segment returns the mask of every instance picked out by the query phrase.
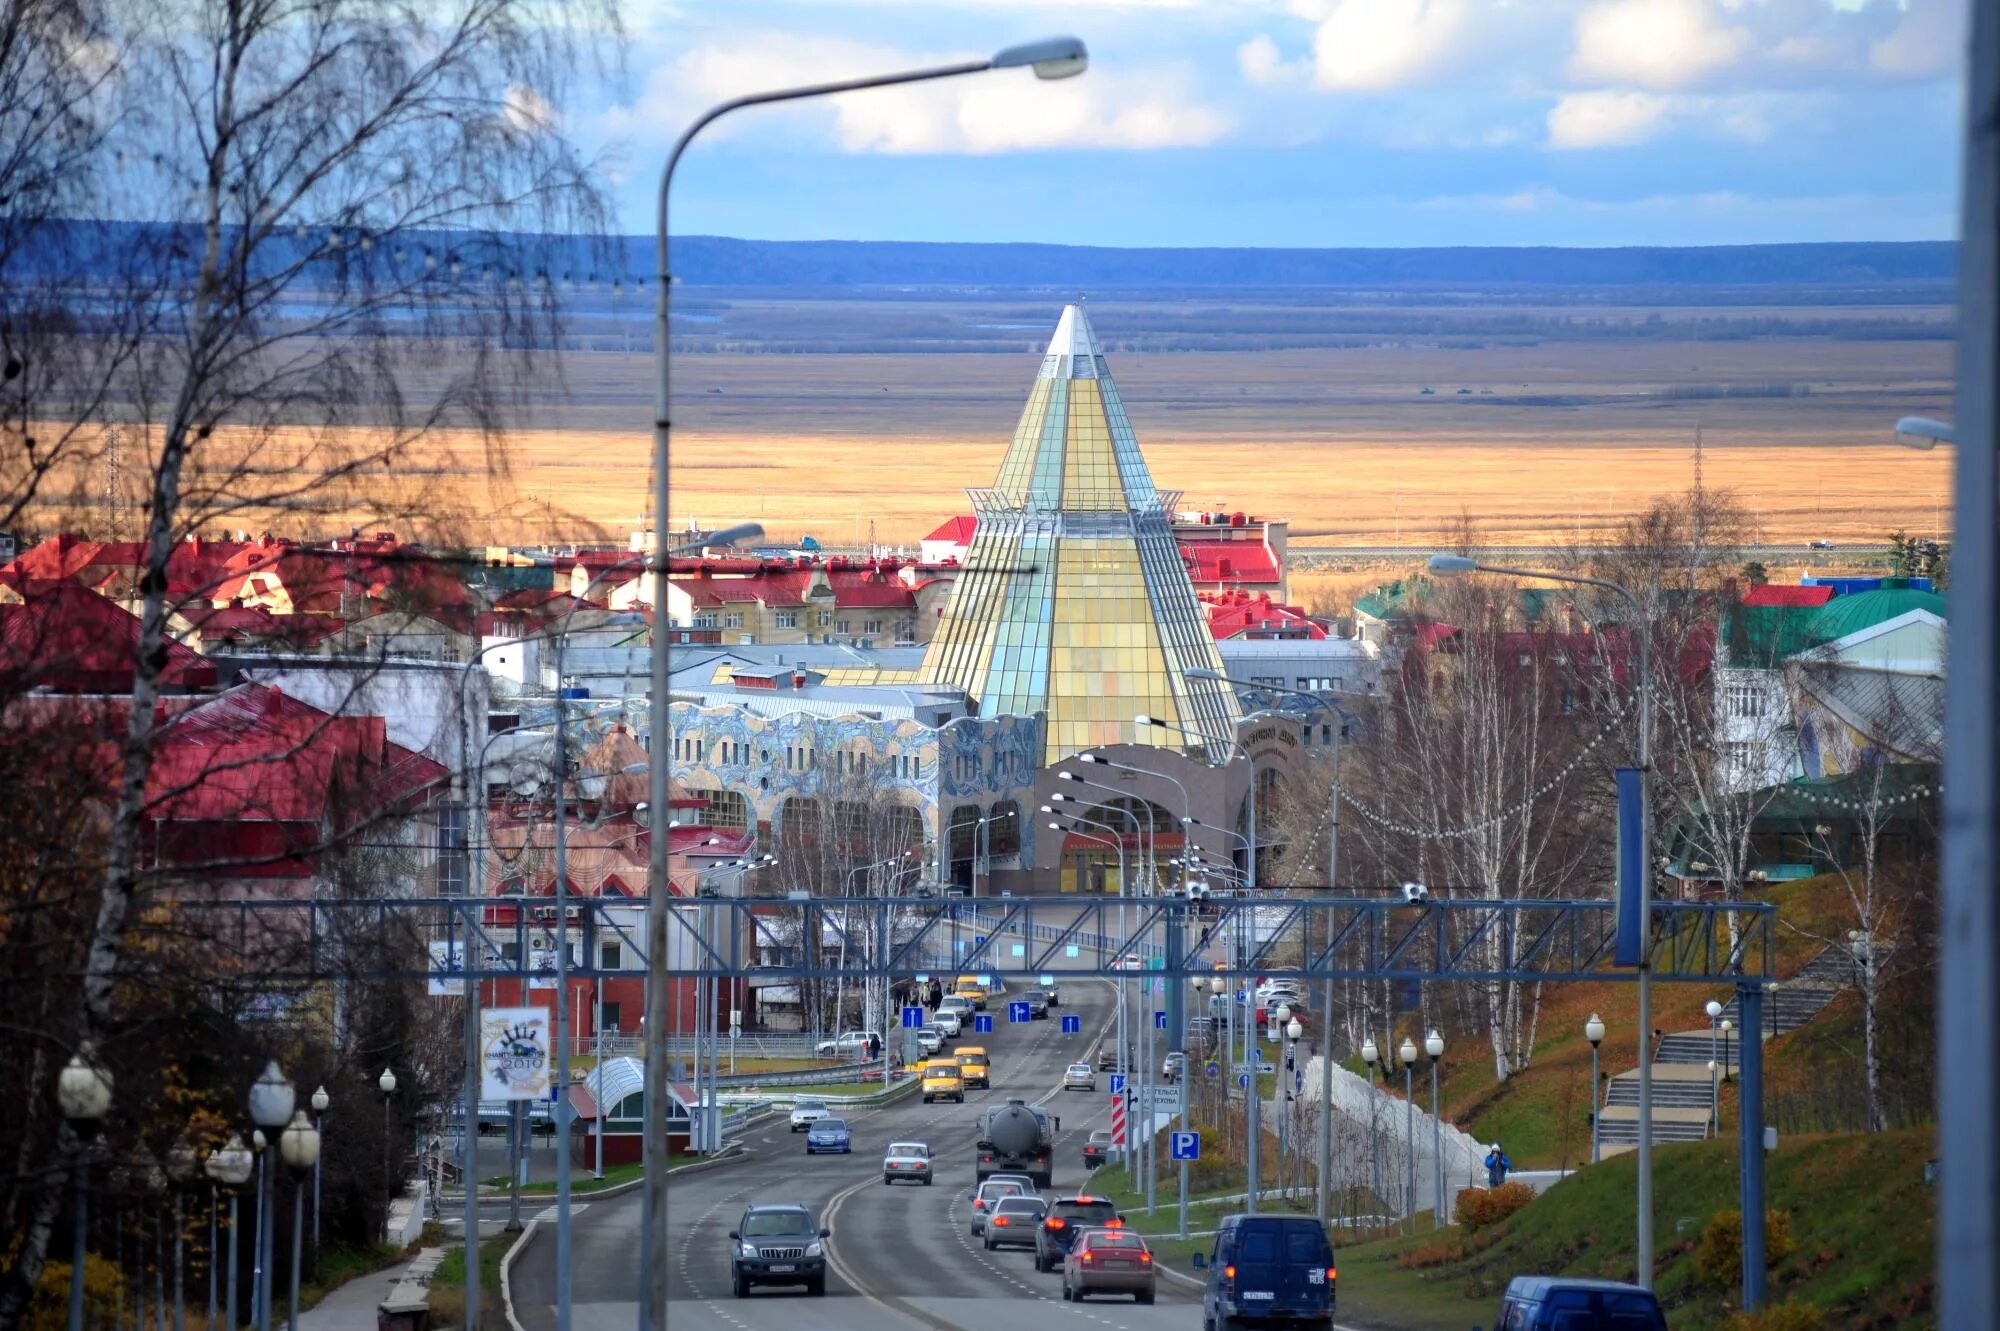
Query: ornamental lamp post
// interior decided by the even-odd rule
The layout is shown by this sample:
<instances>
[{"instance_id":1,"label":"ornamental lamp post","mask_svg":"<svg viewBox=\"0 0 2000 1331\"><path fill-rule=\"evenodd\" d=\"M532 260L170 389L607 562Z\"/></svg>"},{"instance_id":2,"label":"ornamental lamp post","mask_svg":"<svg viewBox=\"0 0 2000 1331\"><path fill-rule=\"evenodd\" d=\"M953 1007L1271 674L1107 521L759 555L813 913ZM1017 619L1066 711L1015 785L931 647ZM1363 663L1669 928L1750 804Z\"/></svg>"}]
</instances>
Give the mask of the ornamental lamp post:
<instances>
[{"instance_id":1,"label":"ornamental lamp post","mask_svg":"<svg viewBox=\"0 0 2000 1331\"><path fill-rule=\"evenodd\" d=\"M390 1213L394 1197L392 1171L393 1149L393 1133L391 1112L393 1096L397 1088L397 1079L392 1069L385 1067L376 1083L382 1106L384 1143L383 1148L383 1170L384 1208L382 1226L382 1243L390 1242Z\"/></svg>"},{"instance_id":2,"label":"ornamental lamp post","mask_svg":"<svg viewBox=\"0 0 2000 1331\"><path fill-rule=\"evenodd\" d=\"M1435 1178L1434 1201L1434 1229L1442 1227L1445 1207L1445 1189L1441 1150L1441 1128L1439 1116L1439 1076L1438 1065L1444 1053L1445 1043L1440 1031L1434 1028L1426 1038L1425 1049L1428 1056L1431 1082L1431 1113L1433 1120L1433 1165Z\"/></svg>"},{"instance_id":3,"label":"ornamental lamp post","mask_svg":"<svg viewBox=\"0 0 2000 1331\"><path fill-rule=\"evenodd\" d=\"M1722 1039L1721 1077L1722 1083L1727 1083L1729 1079L1730 1051L1730 1037L1734 1028L1733 1020L1724 1019L1720 1024Z\"/></svg>"},{"instance_id":4,"label":"ornamental lamp post","mask_svg":"<svg viewBox=\"0 0 2000 1331\"><path fill-rule=\"evenodd\" d=\"M1584 1030L1591 1047L1593 1103L1591 1113L1592 1145L1592 1164L1598 1163L1600 1158L1600 1135L1601 1093L1598 1064L1600 1046L1605 1036L1606 1028L1600 1016L1594 1012L1587 1021Z\"/></svg>"},{"instance_id":5,"label":"ornamental lamp post","mask_svg":"<svg viewBox=\"0 0 2000 1331\"><path fill-rule=\"evenodd\" d=\"M165 1157L165 1172L172 1189L172 1207L174 1238L174 1331L185 1331L184 1279L185 1244L183 1230L183 1208L185 1195L202 1177L201 1161L195 1148L184 1138L180 1138L168 1150Z\"/></svg>"},{"instance_id":6,"label":"ornamental lamp post","mask_svg":"<svg viewBox=\"0 0 2000 1331\"><path fill-rule=\"evenodd\" d=\"M1710 1062L1715 1062L1718 1058L1717 1046L1718 1024L1723 1012L1723 1006L1718 1000L1710 999L1705 1006L1705 1011L1710 1021L1711 1039Z\"/></svg>"},{"instance_id":7,"label":"ornamental lamp post","mask_svg":"<svg viewBox=\"0 0 2000 1331\"><path fill-rule=\"evenodd\" d=\"M1279 1125L1286 1138L1286 1149L1281 1152L1280 1185L1289 1197L1288 1170L1293 1165L1289 1158L1289 1128L1294 1114L1296 1067L1296 1046L1303 1034L1303 1025L1294 1015L1286 1024L1284 1029L1287 1040L1281 1099L1286 1109Z\"/></svg>"},{"instance_id":8,"label":"ornamental lamp post","mask_svg":"<svg viewBox=\"0 0 2000 1331\"><path fill-rule=\"evenodd\" d=\"M1405 1204L1411 1227L1414 1233L1415 1181L1413 1067L1419 1052L1413 1040L1406 1036L1398 1051L1405 1074L1406 1122L1406 1183Z\"/></svg>"},{"instance_id":9,"label":"ornamental lamp post","mask_svg":"<svg viewBox=\"0 0 2000 1331\"><path fill-rule=\"evenodd\" d=\"M313 1167L313 1198L312 1202L313 1230L312 1236L315 1259L321 1242L321 1222L322 1172L319 1158L316 1154ZM316 1132L324 1139L324 1116L330 1105L330 1097L322 1084L314 1090L309 1102L314 1114L313 1122Z\"/></svg>"},{"instance_id":10,"label":"ornamental lamp post","mask_svg":"<svg viewBox=\"0 0 2000 1331\"><path fill-rule=\"evenodd\" d=\"M1365 1037L1361 1052L1369 1073L1370 1103L1370 1132L1373 1188L1377 1206L1382 1204L1381 1157L1379 1142L1379 1118L1375 1082L1375 1076L1380 1060L1380 1052L1371 1035Z\"/></svg>"},{"instance_id":11,"label":"ornamental lamp post","mask_svg":"<svg viewBox=\"0 0 2000 1331\"><path fill-rule=\"evenodd\" d=\"M229 1217L228 1226L230 1241L225 1309L227 1331L236 1331L238 1324L236 1312L239 1283L239 1206L240 1198L255 1169L254 1153L244 1142L240 1134L232 1134L224 1147L211 1155L208 1167L209 1177L229 1194ZM213 1256L210 1270L213 1277Z\"/></svg>"},{"instance_id":12,"label":"ornamental lamp post","mask_svg":"<svg viewBox=\"0 0 2000 1331\"><path fill-rule=\"evenodd\" d=\"M305 1180L309 1174L315 1174L321 1147L321 1135L302 1109L296 1113L280 1137L280 1155L294 1182L294 1196L287 1331L298 1331Z\"/></svg>"},{"instance_id":13,"label":"ornamental lamp post","mask_svg":"<svg viewBox=\"0 0 2000 1331\"><path fill-rule=\"evenodd\" d=\"M275 1168L264 1156L260 1146L259 1203L258 1237L253 1282L256 1293L256 1323L260 1331L270 1331L272 1280L274 1273L274 1218L271 1214L277 1191ZM248 1098L251 1120L265 1131L259 1135L267 1142L281 1132L291 1120L296 1106L296 1090L284 1074L277 1060L273 1058L252 1086Z\"/></svg>"},{"instance_id":14,"label":"ornamental lamp post","mask_svg":"<svg viewBox=\"0 0 2000 1331\"><path fill-rule=\"evenodd\" d=\"M111 1107L114 1078L98 1064L93 1044L85 1041L58 1075L56 1090L59 1110L78 1142L76 1153L72 1268L68 1316L68 1331L82 1331L83 1323L87 1237L86 1232L89 1152Z\"/></svg>"}]
</instances>

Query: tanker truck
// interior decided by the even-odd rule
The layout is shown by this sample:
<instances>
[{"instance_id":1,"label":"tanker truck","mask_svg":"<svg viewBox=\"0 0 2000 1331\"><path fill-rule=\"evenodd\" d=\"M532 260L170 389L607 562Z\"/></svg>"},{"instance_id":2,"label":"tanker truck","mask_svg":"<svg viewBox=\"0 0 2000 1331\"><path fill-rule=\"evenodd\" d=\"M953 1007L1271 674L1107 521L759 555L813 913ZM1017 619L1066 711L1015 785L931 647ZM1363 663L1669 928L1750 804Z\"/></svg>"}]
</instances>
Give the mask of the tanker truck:
<instances>
[{"instance_id":1,"label":"tanker truck","mask_svg":"<svg viewBox=\"0 0 2000 1331\"><path fill-rule=\"evenodd\" d=\"M985 1114L975 1146L975 1172L978 1183L997 1173L1027 1174L1041 1190L1052 1186L1053 1133L1060 1131L1060 1120L1018 1098L1010 1098L1003 1107Z\"/></svg>"}]
</instances>

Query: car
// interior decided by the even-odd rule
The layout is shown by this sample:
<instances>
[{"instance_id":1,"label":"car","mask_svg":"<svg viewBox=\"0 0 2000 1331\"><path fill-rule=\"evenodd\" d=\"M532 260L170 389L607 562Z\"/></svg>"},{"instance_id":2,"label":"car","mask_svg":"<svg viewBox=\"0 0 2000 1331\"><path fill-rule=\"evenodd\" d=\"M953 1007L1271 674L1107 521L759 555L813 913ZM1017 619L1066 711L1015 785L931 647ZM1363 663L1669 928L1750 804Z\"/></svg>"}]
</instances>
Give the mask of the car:
<instances>
[{"instance_id":1,"label":"car","mask_svg":"<svg viewBox=\"0 0 2000 1331\"><path fill-rule=\"evenodd\" d=\"M945 996L941 999L937 1015L939 1019L949 1014L962 1023L969 1019L975 1008L972 998L960 993L954 993Z\"/></svg>"},{"instance_id":2,"label":"car","mask_svg":"<svg viewBox=\"0 0 2000 1331\"><path fill-rule=\"evenodd\" d=\"M1170 1084L1178 1082L1185 1070L1186 1062L1186 1053L1179 1051L1171 1051L1163 1058L1162 1075L1164 1081Z\"/></svg>"},{"instance_id":3,"label":"car","mask_svg":"<svg viewBox=\"0 0 2000 1331\"><path fill-rule=\"evenodd\" d=\"M1039 1196L1039 1189L1030 1175L1024 1173L1002 1172L988 1175L985 1181L1012 1183L1018 1185L1025 1194Z\"/></svg>"},{"instance_id":4,"label":"car","mask_svg":"<svg viewBox=\"0 0 2000 1331\"><path fill-rule=\"evenodd\" d=\"M1220 1221L1209 1255L1194 1254L1194 1265L1205 1273L1202 1324L1205 1331L1237 1326L1246 1318L1263 1324L1292 1323L1328 1331L1335 1311L1335 1270L1333 1249L1325 1228L1312 1217L1235 1214Z\"/></svg>"},{"instance_id":5,"label":"car","mask_svg":"<svg viewBox=\"0 0 2000 1331\"><path fill-rule=\"evenodd\" d=\"M976 976L959 976L954 987L954 996L963 997L970 1002L974 1010L985 1010L990 993L989 985L981 983Z\"/></svg>"},{"instance_id":6,"label":"car","mask_svg":"<svg viewBox=\"0 0 2000 1331\"><path fill-rule=\"evenodd\" d=\"M1027 1003L1031 1020L1048 1018L1050 1007L1045 990L1031 989L1023 992L1020 1001Z\"/></svg>"},{"instance_id":7,"label":"car","mask_svg":"<svg viewBox=\"0 0 2000 1331\"><path fill-rule=\"evenodd\" d=\"M988 1179L966 1196L972 1203L969 1231L973 1237L983 1237L985 1221L992 1209L1002 1198L1030 1194L1033 1186L1025 1181Z\"/></svg>"},{"instance_id":8,"label":"car","mask_svg":"<svg viewBox=\"0 0 2000 1331\"><path fill-rule=\"evenodd\" d=\"M1042 990L1046 994L1048 1003L1052 1008L1061 1006L1058 985L1053 982L1042 984Z\"/></svg>"},{"instance_id":9,"label":"car","mask_svg":"<svg viewBox=\"0 0 2000 1331\"><path fill-rule=\"evenodd\" d=\"M1816 550L1829 550L1834 548L1834 543L1831 539L1822 538L1814 540L1810 544L1810 548Z\"/></svg>"},{"instance_id":10,"label":"car","mask_svg":"<svg viewBox=\"0 0 2000 1331\"><path fill-rule=\"evenodd\" d=\"M1156 1276L1152 1254L1141 1236L1119 1228L1085 1231L1071 1247L1063 1262L1063 1300L1077 1302L1094 1293L1130 1293L1139 1304L1153 1304L1156 1296Z\"/></svg>"},{"instance_id":11,"label":"car","mask_svg":"<svg viewBox=\"0 0 2000 1331\"><path fill-rule=\"evenodd\" d=\"M892 1142L886 1149L883 1162L883 1181L885 1185L897 1182L919 1182L928 1187L934 1182L930 1151L926 1143L915 1141Z\"/></svg>"},{"instance_id":12,"label":"car","mask_svg":"<svg viewBox=\"0 0 2000 1331\"><path fill-rule=\"evenodd\" d=\"M872 1043L879 1045L881 1038L879 1032L867 1031L847 1031L831 1039L819 1042L816 1047L816 1054L822 1057L855 1058Z\"/></svg>"},{"instance_id":13,"label":"car","mask_svg":"<svg viewBox=\"0 0 2000 1331\"><path fill-rule=\"evenodd\" d=\"M1109 1043L1099 1046L1096 1060L1098 1071L1116 1070L1120 1065L1118 1048L1114 1045Z\"/></svg>"},{"instance_id":14,"label":"car","mask_svg":"<svg viewBox=\"0 0 2000 1331\"><path fill-rule=\"evenodd\" d=\"M914 1037L920 1049L926 1054L936 1053L942 1048L945 1038L941 1030L933 1026L926 1026L917 1029Z\"/></svg>"},{"instance_id":15,"label":"car","mask_svg":"<svg viewBox=\"0 0 2000 1331\"><path fill-rule=\"evenodd\" d=\"M963 1103L965 1098L965 1083L956 1060L933 1060L927 1061L923 1071L921 1092L924 1103L928 1104L940 1099L948 1099L956 1103Z\"/></svg>"},{"instance_id":16,"label":"car","mask_svg":"<svg viewBox=\"0 0 2000 1331\"><path fill-rule=\"evenodd\" d=\"M991 1085L991 1073L986 1049L981 1046L963 1046L957 1052L961 1074L967 1088L989 1089Z\"/></svg>"},{"instance_id":17,"label":"car","mask_svg":"<svg viewBox=\"0 0 2000 1331\"><path fill-rule=\"evenodd\" d=\"M1078 1236L1086 1230L1123 1227L1123 1220L1110 1200L1083 1194L1068 1197L1059 1197L1051 1201L1044 1219L1037 1230L1036 1270L1044 1273L1055 1270L1062 1264Z\"/></svg>"},{"instance_id":18,"label":"car","mask_svg":"<svg viewBox=\"0 0 2000 1331\"><path fill-rule=\"evenodd\" d=\"M732 1272L735 1297L744 1299L756 1285L804 1285L811 1296L825 1295L826 1263L823 1241L831 1236L829 1229L815 1225L812 1213L800 1204L780 1205L751 1205L728 1235L732 1243Z\"/></svg>"},{"instance_id":19,"label":"car","mask_svg":"<svg viewBox=\"0 0 2000 1331\"><path fill-rule=\"evenodd\" d=\"M808 1130L811 1125L828 1116L831 1112L824 1101L815 1099L801 1099L795 1102L790 1114L790 1130L794 1133Z\"/></svg>"},{"instance_id":20,"label":"car","mask_svg":"<svg viewBox=\"0 0 2000 1331\"><path fill-rule=\"evenodd\" d=\"M1298 1002L1303 992L1297 982L1288 980L1269 980L1260 983L1255 990L1256 1003L1260 1006L1271 1006L1278 1002Z\"/></svg>"},{"instance_id":21,"label":"car","mask_svg":"<svg viewBox=\"0 0 2000 1331\"><path fill-rule=\"evenodd\" d=\"M1063 1090L1073 1090L1094 1091L1096 1087L1096 1071L1088 1062L1076 1062L1068 1065L1065 1071L1063 1082Z\"/></svg>"},{"instance_id":22,"label":"car","mask_svg":"<svg viewBox=\"0 0 2000 1331\"><path fill-rule=\"evenodd\" d=\"M932 1017L931 1026L937 1030L947 1039L955 1039L961 1034L963 1027L962 1019L957 1011L941 1007Z\"/></svg>"},{"instance_id":23,"label":"car","mask_svg":"<svg viewBox=\"0 0 2000 1331\"><path fill-rule=\"evenodd\" d=\"M1111 1130L1101 1129L1092 1132L1082 1148L1082 1159L1086 1169L1095 1169L1105 1164L1116 1149Z\"/></svg>"},{"instance_id":24,"label":"car","mask_svg":"<svg viewBox=\"0 0 2000 1331\"><path fill-rule=\"evenodd\" d=\"M1516 1276L1508 1283L1494 1327L1514 1331L1547 1331L1574 1326L1600 1327L1615 1331L1663 1331L1667 1324L1655 1294L1639 1286L1620 1282L1541 1276Z\"/></svg>"},{"instance_id":25,"label":"car","mask_svg":"<svg viewBox=\"0 0 2000 1331\"><path fill-rule=\"evenodd\" d=\"M852 1154L852 1134L844 1119L825 1117L812 1124L807 1131L806 1154L829 1153Z\"/></svg>"},{"instance_id":26,"label":"car","mask_svg":"<svg viewBox=\"0 0 2000 1331\"><path fill-rule=\"evenodd\" d=\"M992 1208L984 1225L983 1246L990 1251L1003 1246L1033 1246L1035 1229L1039 1226L1045 1210L1045 1202L1039 1196L1018 1194L1000 1199Z\"/></svg>"}]
</instances>

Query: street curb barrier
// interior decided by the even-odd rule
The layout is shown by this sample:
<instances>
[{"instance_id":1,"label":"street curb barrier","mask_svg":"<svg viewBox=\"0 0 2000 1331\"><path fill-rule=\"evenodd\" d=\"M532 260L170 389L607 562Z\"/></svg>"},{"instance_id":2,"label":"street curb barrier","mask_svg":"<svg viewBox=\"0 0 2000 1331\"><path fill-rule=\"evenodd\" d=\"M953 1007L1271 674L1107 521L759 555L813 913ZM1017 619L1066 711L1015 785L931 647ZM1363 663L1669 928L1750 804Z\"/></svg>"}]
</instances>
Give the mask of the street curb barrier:
<instances>
[{"instance_id":1,"label":"street curb barrier","mask_svg":"<svg viewBox=\"0 0 2000 1331\"><path fill-rule=\"evenodd\" d=\"M515 1312L511 1286L511 1267L517 1256L524 1252L538 1232L539 1224L531 1221L503 1257L500 1268L501 1303L510 1331L526 1331ZM469 1278L477 1279L477 1273L473 1272Z\"/></svg>"}]
</instances>

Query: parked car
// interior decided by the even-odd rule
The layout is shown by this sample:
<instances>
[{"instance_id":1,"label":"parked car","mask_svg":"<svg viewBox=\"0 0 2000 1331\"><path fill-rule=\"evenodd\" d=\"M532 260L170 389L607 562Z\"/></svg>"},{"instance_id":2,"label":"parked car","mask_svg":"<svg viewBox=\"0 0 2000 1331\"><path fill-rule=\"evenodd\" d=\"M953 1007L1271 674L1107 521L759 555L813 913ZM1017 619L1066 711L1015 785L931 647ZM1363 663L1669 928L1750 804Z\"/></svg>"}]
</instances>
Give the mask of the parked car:
<instances>
[{"instance_id":1,"label":"parked car","mask_svg":"<svg viewBox=\"0 0 2000 1331\"><path fill-rule=\"evenodd\" d=\"M842 1118L825 1117L812 1124L807 1131L806 1154L829 1153L852 1153L852 1140L850 1128Z\"/></svg>"},{"instance_id":2,"label":"parked car","mask_svg":"<svg viewBox=\"0 0 2000 1331\"><path fill-rule=\"evenodd\" d=\"M966 1196L972 1203L969 1231L973 1237L983 1237L985 1222L993 1207L1003 1198L1032 1193L1032 1185L1024 1181L988 1179Z\"/></svg>"},{"instance_id":3,"label":"parked car","mask_svg":"<svg viewBox=\"0 0 2000 1331\"><path fill-rule=\"evenodd\" d=\"M1088 1062L1074 1062L1066 1068L1063 1081L1063 1090L1073 1090L1094 1091L1096 1087L1096 1071Z\"/></svg>"},{"instance_id":4,"label":"parked car","mask_svg":"<svg viewBox=\"0 0 2000 1331\"><path fill-rule=\"evenodd\" d=\"M803 1099L796 1101L790 1115L790 1130L794 1133L808 1130L813 1124L828 1116L830 1111L824 1101L815 1099Z\"/></svg>"},{"instance_id":5,"label":"parked car","mask_svg":"<svg viewBox=\"0 0 2000 1331\"><path fill-rule=\"evenodd\" d=\"M1121 1229L1087 1230L1077 1239L1063 1261L1063 1299L1077 1303L1094 1293L1130 1293L1139 1304L1153 1304L1156 1293L1156 1277L1152 1254L1141 1235Z\"/></svg>"},{"instance_id":6,"label":"parked car","mask_svg":"<svg viewBox=\"0 0 2000 1331\"><path fill-rule=\"evenodd\" d=\"M1333 1250L1325 1230L1315 1218L1237 1214L1222 1219L1206 1259L1196 1252L1193 1265L1205 1272L1202 1318L1204 1327L1234 1326L1240 1319L1307 1324L1322 1331L1330 1325L1335 1309L1335 1270Z\"/></svg>"},{"instance_id":7,"label":"parked car","mask_svg":"<svg viewBox=\"0 0 2000 1331\"><path fill-rule=\"evenodd\" d=\"M1088 1229L1121 1228L1124 1222L1111 1200L1081 1194L1070 1197L1053 1199L1037 1232L1036 1269L1040 1272L1054 1271L1059 1267L1079 1236Z\"/></svg>"},{"instance_id":8,"label":"parked car","mask_svg":"<svg viewBox=\"0 0 2000 1331\"><path fill-rule=\"evenodd\" d=\"M934 1181L929 1147L926 1143L914 1141L893 1142L886 1148L883 1164L883 1180L885 1185L897 1182L919 1182L929 1187Z\"/></svg>"},{"instance_id":9,"label":"parked car","mask_svg":"<svg viewBox=\"0 0 2000 1331\"><path fill-rule=\"evenodd\" d=\"M1095 1169L1107 1163L1115 1149L1112 1132L1106 1128L1092 1132L1082 1148L1082 1158L1086 1169Z\"/></svg>"},{"instance_id":10,"label":"parked car","mask_svg":"<svg viewBox=\"0 0 2000 1331\"><path fill-rule=\"evenodd\" d=\"M732 1271L735 1298L745 1298L754 1286L774 1284L804 1285L811 1296L824 1296L826 1263L822 1241L830 1236L830 1230L815 1225L811 1213L800 1205L751 1205L728 1235L733 1244Z\"/></svg>"},{"instance_id":11,"label":"parked car","mask_svg":"<svg viewBox=\"0 0 2000 1331\"><path fill-rule=\"evenodd\" d=\"M1654 1293L1636 1285L1609 1281L1540 1276L1517 1276L1508 1283L1494 1326L1498 1331L1559 1331L1563 1328L1584 1327L1594 1331L1665 1331L1666 1319Z\"/></svg>"},{"instance_id":12,"label":"parked car","mask_svg":"<svg viewBox=\"0 0 2000 1331\"><path fill-rule=\"evenodd\" d=\"M1033 1247L1035 1231L1042 1219L1045 1209L1044 1200L1037 1196L1019 1194L1003 1198L993 1207L984 1227L983 1246L990 1251L1003 1246Z\"/></svg>"},{"instance_id":13,"label":"parked car","mask_svg":"<svg viewBox=\"0 0 2000 1331\"><path fill-rule=\"evenodd\" d=\"M815 1052L822 1057L856 1058L872 1042L879 1044L881 1039L879 1032L867 1031L847 1031L831 1039L819 1042Z\"/></svg>"}]
</instances>

